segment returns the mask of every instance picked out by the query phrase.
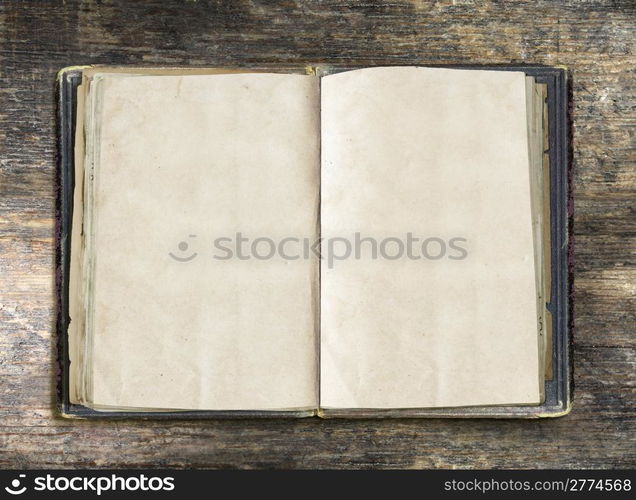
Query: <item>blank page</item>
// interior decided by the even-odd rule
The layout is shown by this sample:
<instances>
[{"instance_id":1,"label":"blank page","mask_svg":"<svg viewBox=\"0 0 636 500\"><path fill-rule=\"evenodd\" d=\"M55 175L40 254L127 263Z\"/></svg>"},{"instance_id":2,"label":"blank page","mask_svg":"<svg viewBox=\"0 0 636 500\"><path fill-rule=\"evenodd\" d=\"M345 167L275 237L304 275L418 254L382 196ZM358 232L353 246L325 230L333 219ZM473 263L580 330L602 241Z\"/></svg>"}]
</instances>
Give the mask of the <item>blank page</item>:
<instances>
[{"instance_id":1,"label":"blank page","mask_svg":"<svg viewBox=\"0 0 636 500\"><path fill-rule=\"evenodd\" d=\"M477 71L404 67L363 69L322 78L322 139L321 232L324 256L321 266L321 408L406 408L539 403L540 399L536 301L524 74L519 72ZM351 246L351 256L346 257L347 240ZM379 247L373 259L373 240Z\"/></svg>"},{"instance_id":2,"label":"blank page","mask_svg":"<svg viewBox=\"0 0 636 500\"><path fill-rule=\"evenodd\" d=\"M300 75L236 74L205 76L169 76L95 75L90 92L99 92L95 120L102 129L97 131L93 190L95 194L90 253L95 256L92 273L92 398L94 406L119 407L227 410L251 410L316 408L317 402L317 342L315 323L318 259L285 260L278 258L240 260L235 252L237 231L247 238L315 237L319 196L319 97L317 77ZM267 245L257 248L258 255L268 254ZM236 240L232 242L215 240L226 237Z\"/></svg>"}]
</instances>

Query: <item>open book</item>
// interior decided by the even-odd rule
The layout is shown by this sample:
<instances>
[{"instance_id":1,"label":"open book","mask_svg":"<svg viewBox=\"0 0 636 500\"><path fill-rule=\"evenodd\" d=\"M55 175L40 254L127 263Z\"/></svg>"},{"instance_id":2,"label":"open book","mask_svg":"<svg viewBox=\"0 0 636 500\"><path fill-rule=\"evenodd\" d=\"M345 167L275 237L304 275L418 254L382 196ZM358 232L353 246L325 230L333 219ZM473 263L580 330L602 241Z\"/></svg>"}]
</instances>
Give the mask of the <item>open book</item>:
<instances>
[{"instance_id":1,"label":"open book","mask_svg":"<svg viewBox=\"0 0 636 500\"><path fill-rule=\"evenodd\" d=\"M100 68L85 69L76 96L73 203L68 301L69 402L101 411L234 410L328 415L351 410L541 405L552 358L548 332L550 279L549 180L544 167L546 87L524 72L413 67L378 67L322 75L313 70L307 74L212 70L135 70Z\"/></svg>"}]
</instances>

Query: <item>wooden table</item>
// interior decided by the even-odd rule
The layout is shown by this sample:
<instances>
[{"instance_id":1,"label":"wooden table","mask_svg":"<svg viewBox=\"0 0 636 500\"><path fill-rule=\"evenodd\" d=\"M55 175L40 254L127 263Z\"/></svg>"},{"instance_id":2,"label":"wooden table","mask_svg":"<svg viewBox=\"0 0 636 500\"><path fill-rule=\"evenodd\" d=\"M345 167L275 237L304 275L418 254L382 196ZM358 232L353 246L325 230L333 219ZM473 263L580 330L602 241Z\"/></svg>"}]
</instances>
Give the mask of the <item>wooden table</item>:
<instances>
[{"instance_id":1,"label":"wooden table","mask_svg":"<svg viewBox=\"0 0 636 500\"><path fill-rule=\"evenodd\" d=\"M395 0L390 2L314 1L92 1L53 2L8 0L0 5L0 467L317 467L496 467L626 467L636 465L634 413L636 281L636 54L636 5L630 0L486 2L463 0L429 3ZM105 422L64 420L54 415L55 373L55 259L56 159L54 81L57 70L68 65L96 63L150 65L227 65L269 63L320 63L337 61L368 65L408 64L529 63L569 66L573 83L574 289L575 408L568 417L536 421L440 420L334 421L306 420L163 422Z\"/></svg>"}]
</instances>

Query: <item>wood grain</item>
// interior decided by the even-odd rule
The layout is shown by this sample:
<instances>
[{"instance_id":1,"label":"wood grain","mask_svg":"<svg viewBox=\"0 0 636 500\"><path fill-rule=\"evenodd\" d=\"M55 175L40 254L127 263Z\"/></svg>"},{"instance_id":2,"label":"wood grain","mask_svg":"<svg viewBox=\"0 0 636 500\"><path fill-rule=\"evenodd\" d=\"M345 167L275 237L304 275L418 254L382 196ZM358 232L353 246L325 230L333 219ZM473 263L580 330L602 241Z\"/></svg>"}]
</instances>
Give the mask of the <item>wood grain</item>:
<instances>
[{"instance_id":1,"label":"wood grain","mask_svg":"<svg viewBox=\"0 0 636 500\"><path fill-rule=\"evenodd\" d=\"M288 468L347 467L495 467L632 467L636 465L635 429L636 201L636 5L628 0L481 2L467 0L429 2L313 1L84 1L47 2L10 0L0 3L0 439L0 467L283 467ZM175 422L90 422L59 419L54 412L55 299L54 295L56 167L54 80L58 69L77 64L245 65L267 63L328 63L387 64L532 63L569 66L572 81L574 225L574 338L575 389L574 408L568 417L536 421L441 420L339 421L300 420Z\"/></svg>"}]
</instances>

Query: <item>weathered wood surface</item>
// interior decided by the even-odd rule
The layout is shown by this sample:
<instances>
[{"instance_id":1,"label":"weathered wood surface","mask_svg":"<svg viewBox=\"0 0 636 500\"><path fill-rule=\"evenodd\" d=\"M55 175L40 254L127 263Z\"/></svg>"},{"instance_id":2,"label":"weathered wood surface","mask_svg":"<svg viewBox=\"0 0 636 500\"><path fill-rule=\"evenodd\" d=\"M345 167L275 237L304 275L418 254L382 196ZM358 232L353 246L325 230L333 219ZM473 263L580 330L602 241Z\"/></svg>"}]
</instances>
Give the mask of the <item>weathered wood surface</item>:
<instances>
[{"instance_id":1,"label":"weathered wood surface","mask_svg":"<svg viewBox=\"0 0 636 500\"><path fill-rule=\"evenodd\" d=\"M634 136L636 112L636 5L628 0L488 2L466 1L413 2L293 1L79 1L52 2L8 0L0 5L0 467L142 467L146 466L259 467L624 467L636 465L634 416L636 280L636 145ZM54 415L54 303L55 131L54 77L59 68L73 64L215 65L334 62L370 65L406 63L536 63L569 66L573 82L574 250L575 399L573 412L565 418L536 421L451 421L446 420L335 421L303 420L174 422L95 422L62 420Z\"/></svg>"}]
</instances>

